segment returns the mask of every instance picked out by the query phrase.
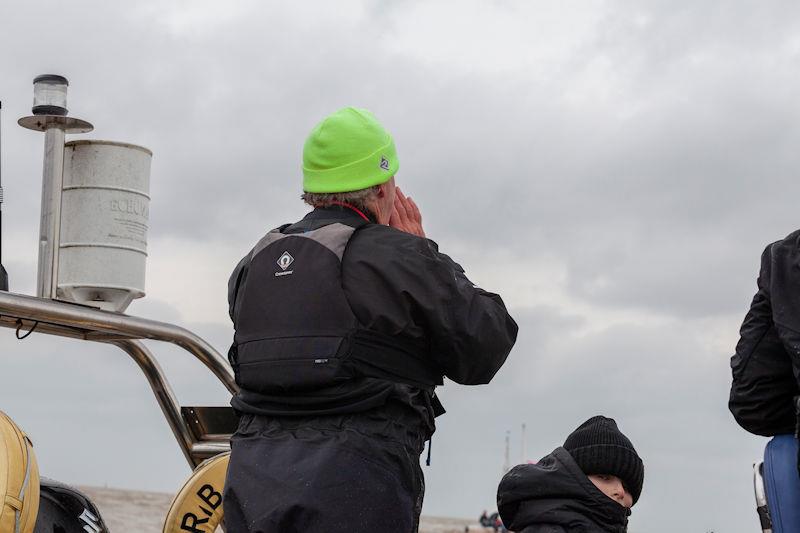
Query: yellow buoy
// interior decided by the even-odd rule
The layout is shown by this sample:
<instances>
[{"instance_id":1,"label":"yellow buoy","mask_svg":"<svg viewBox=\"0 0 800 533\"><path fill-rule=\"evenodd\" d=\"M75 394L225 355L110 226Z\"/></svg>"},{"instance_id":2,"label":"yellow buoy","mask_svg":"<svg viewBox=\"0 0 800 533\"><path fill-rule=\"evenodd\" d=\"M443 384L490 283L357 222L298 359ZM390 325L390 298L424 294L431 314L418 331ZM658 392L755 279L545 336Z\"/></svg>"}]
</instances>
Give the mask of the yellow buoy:
<instances>
[{"instance_id":1,"label":"yellow buoy","mask_svg":"<svg viewBox=\"0 0 800 533\"><path fill-rule=\"evenodd\" d=\"M40 491L38 467L30 438L5 414L0 410L0 489L3 493L0 509L0 532L33 533L38 512Z\"/></svg>"},{"instance_id":2,"label":"yellow buoy","mask_svg":"<svg viewBox=\"0 0 800 533\"><path fill-rule=\"evenodd\" d=\"M215 456L205 461L198 466L174 498L166 518L163 529L163 533L213 533L221 523L223 518L222 495L230 456L229 452Z\"/></svg>"}]
</instances>

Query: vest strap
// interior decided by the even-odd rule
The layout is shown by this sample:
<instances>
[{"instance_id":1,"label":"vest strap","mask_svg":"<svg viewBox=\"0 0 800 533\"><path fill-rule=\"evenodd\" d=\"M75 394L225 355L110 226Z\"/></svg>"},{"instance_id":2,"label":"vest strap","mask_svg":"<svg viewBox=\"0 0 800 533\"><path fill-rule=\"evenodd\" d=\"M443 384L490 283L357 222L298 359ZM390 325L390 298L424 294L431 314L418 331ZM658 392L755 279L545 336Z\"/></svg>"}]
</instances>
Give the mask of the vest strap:
<instances>
[{"instance_id":1,"label":"vest strap","mask_svg":"<svg viewBox=\"0 0 800 533\"><path fill-rule=\"evenodd\" d=\"M382 378L394 381L403 382L422 388L430 388L443 384L441 372L434 363L422 355L429 355L429 349L423 345L415 346L411 343L402 341L396 337L364 329L354 330L350 340L349 358L355 365L357 372L365 376Z\"/></svg>"}]
</instances>

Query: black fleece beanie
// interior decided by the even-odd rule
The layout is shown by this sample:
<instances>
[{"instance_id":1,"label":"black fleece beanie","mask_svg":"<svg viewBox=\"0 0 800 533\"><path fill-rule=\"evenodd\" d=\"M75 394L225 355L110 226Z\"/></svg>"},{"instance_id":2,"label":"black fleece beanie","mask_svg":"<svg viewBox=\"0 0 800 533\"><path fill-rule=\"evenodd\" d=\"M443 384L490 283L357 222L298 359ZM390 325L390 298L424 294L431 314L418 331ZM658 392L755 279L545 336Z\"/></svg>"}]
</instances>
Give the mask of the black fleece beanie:
<instances>
[{"instance_id":1,"label":"black fleece beanie","mask_svg":"<svg viewBox=\"0 0 800 533\"><path fill-rule=\"evenodd\" d=\"M634 505L638 500L642 490L644 473L643 463L629 439L619 431L616 423L613 419L600 416L595 416L586 421L567 437L563 447L567 450L581 469L586 475L601 474L613 475L621 479L625 488L631 494Z\"/></svg>"}]
</instances>

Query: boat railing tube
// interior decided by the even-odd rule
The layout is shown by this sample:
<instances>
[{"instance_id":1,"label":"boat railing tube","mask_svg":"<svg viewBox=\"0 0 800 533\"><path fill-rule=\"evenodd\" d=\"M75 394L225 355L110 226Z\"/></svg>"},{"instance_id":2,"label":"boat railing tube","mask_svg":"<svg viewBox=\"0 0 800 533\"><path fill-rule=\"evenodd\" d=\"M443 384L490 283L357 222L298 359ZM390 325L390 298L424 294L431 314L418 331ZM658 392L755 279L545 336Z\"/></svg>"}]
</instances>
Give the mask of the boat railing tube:
<instances>
[{"instance_id":1,"label":"boat railing tube","mask_svg":"<svg viewBox=\"0 0 800 533\"><path fill-rule=\"evenodd\" d=\"M181 412L181 407L163 371L155 358L141 340L151 340L171 343L182 348L191 354L208 368L232 395L238 391L232 370L227 360L203 339L186 329L173 324L93 308L77 304L0 291L0 326L15 329L22 330L115 345L124 351L134 360L145 375L160 407L177 441L192 468L209 456L229 450L225 434L211 440L205 440L194 432Z\"/></svg>"}]
</instances>

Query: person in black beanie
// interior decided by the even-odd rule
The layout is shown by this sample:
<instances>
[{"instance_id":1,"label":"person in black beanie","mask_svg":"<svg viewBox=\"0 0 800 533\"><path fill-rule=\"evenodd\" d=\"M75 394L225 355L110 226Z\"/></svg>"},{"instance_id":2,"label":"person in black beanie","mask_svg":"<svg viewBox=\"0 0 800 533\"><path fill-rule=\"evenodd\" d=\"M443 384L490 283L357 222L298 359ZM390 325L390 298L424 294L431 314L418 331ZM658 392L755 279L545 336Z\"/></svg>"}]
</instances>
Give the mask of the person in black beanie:
<instances>
[{"instance_id":1,"label":"person in black beanie","mask_svg":"<svg viewBox=\"0 0 800 533\"><path fill-rule=\"evenodd\" d=\"M643 485L644 465L628 438L620 432L614 420L603 416L596 416L587 420L568 436L563 446L558 448L535 464L518 465L508 472L500 482L497 495L498 509L504 524L509 530L521 533L626 533L630 509L639 499Z\"/></svg>"}]
</instances>

